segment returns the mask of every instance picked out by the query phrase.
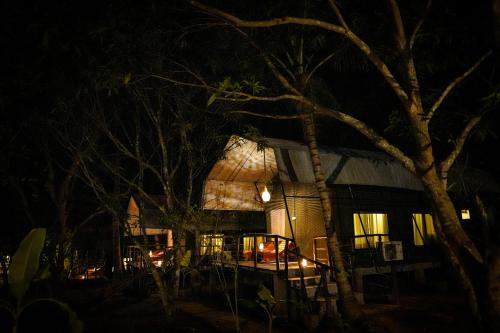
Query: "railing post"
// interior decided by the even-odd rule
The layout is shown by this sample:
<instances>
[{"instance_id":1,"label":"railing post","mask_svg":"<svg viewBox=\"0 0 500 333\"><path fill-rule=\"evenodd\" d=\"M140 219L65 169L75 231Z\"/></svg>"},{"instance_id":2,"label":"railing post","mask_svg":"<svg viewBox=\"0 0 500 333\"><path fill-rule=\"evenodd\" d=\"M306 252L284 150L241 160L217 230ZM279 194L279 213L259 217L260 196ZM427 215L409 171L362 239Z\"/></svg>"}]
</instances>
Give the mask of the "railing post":
<instances>
[{"instance_id":1,"label":"railing post","mask_svg":"<svg viewBox=\"0 0 500 333\"><path fill-rule=\"evenodd\" d=\"M285 276L288 281L288 251L289 241L290 240L286 239L285 244L285 259L284 263L285 267Z\"/></svg>"},{"instance_id":2,"label":"railing post","mask_svg":"<svg viewBox=\"0 0 500 333\"><path fill-rule=\"evenodd\" d=\"M237 237L237 241L236 258L236 262L237 270L239 265L240 248L240 241L241 237L239 234Z\"/></svg>"},{"instance_id":3,"label":"railing post","mask_svg":"<svg viewBox=\"0 0 500 333\"><path fill-rule=\"evenodd\" d=\"M276 235L274 235L274 244L275 252L276 268L278 274L279 272L279 251L278 236Z\"/></svg>"},{"instance_id":4,"label":"railing post","mask_svg":"<svg viewBox=\"0 0 500 333\"><path fill-rule=\"evenodd\" d=\"M258 249L257 244L257 239L255 235L253 235L254 251L253 250L254 254L254 268L257 268L257 258L258 252L257 254Z\"/></svg>"}]
</instances>

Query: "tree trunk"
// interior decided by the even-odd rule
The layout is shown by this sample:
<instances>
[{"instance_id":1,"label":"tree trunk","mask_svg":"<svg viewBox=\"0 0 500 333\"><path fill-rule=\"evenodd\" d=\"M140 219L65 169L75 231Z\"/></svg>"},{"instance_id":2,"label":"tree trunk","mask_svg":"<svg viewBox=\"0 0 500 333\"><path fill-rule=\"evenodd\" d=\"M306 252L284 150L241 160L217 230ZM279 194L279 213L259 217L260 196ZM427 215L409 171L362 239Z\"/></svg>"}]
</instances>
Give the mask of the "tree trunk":
<instances>
[{"instance_id":1,"label":"tree trunk","mask_svg":"<svg viewBox=\"0 0 500 333\"><path fill-rule=\"evenodd\" d=\"M304 132L305 140L308 146L314 173L316 187L319 193L327 237L327 244L329 256L333 259L331 261L335 269L335 274L339 291L340 300L344 311L348 318L354 320L358 319L362 314L360 305L354 296L344 265L342 253L335 228L332 222L332 208L329 193L321 167L321 163L318 146L317 145L315 127L312 113L305 113L302 118L302 123Z\"/></svg>"},{"instance_id":2,"label":"tree trunk","mask_svg":"<svg viewBox=\"0 0 500 333\"><path fill-rule=\"evenodd\" d=\"M164 282L162 275L153 265L151 271L156 285L157 285L166 319L169 323L173 322L173 307L171 302L170 302L168 289Z\"/></svg>"},{"instance_id":3,"label":"tree trunk","mask_svg":"<svg viewBox=\"0 0 500 333\"><path fill-rule=\"evenodd\" d=\"M487 328L491 331L500 331L500 232L498 224L495 223L495 219L492 211L487 212L487 211L481 199L477 193L475 196L475 202L477 210L481 219L483 232L483 241L485 245L486 279L485 278L486 288L486 299L485 303L487 319L486 322Z\"/></svg>"},{"instance_id":4,"label":"tree trunk","mask_svg":"<svg viewBox=\"0 0 500 333\"><path fill-rule=\"evenodd\" d=\"M118 216L113 216L112 225L112 235L113 257L113 264L114 268L113 277L120 276L122 272L122 258L121 254L120 233L120 222Z\"/></svg>"},{"instance_id":5,"label":"tree trunk","mask_svg":"<svg viewBox=\"0 0 500 333\"><path fill-rule=\"evenodd\" d=\"M439 233L442 246L453 269L457 275L459 281L466 293L472 313L477 320L481 322L481 317L478 298L473 281L466 270L468 265L464 262L464 254L471 252L462 251L466 242L460 235L465 233L460 224L457 213L449 195L437 175L435 168L431 168L427 173L423 175L422 180L426 192L430 195L435 215L434 224ZM467 241L470 241L467 236Z\"/></svg>"},{"instance_id":6,"label":"tree trunk","mask_svg":"<svg viewBox=\"0 0 500 333\"><path fill-rule=\"evenodd\" d=\"M174 256L173 257L173 271L174 273L172 277L172 301L175 301L179 294L180 278L180 269L181 271L180 261L182 260L181 243L181 235L179 231L179 228L176 223L173 229Z\"/></svg>"}]
</instances>

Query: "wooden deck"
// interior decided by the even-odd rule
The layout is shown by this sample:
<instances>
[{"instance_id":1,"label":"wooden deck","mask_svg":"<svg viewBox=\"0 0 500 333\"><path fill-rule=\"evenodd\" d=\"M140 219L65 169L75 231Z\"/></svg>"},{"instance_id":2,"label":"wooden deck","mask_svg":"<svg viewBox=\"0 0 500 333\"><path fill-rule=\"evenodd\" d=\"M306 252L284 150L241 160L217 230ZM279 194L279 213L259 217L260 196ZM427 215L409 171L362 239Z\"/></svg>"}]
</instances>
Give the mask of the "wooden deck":
<instances>
[{"instance_id":1,"label":"wooden deck","mask_svg":"<svg viewBox=\"0 0 500 333\"><path fill-rule=\"evenodd\" d=\"M224 260L215 262L220 265L228 266L233 267L239 266L240 268L249 269L256 269L268 271L272 272L281 271L285 271L285 261L280 261L277 266L277 262L259 262L255 263L254 261L250 260L239 261L233 260L228 261ZM288 261L288 270L295 270L299 268L299 265L297 261Z\"/></svg>"}]
</instances>

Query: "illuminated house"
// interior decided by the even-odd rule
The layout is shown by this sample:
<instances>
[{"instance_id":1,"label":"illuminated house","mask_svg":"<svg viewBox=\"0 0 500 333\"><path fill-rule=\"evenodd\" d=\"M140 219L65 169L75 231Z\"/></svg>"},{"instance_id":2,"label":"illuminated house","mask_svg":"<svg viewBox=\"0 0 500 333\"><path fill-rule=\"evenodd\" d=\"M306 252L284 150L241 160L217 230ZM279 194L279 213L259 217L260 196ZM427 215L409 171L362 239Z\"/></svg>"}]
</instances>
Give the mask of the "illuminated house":
<instances>
[{"instance_id":1,"label":"illuminated house","mask_svg":"<svg viewBox=\"0 0 500 333\"><path fill-rule=\"evenodd\" d=\"M378 274L390 271L390 262L383 259L382 243L397 244L398 255L403 255L403 260L398 260L401 270L416 271L417 279L423 279L424 270L437 266L431 255L433 240L436 236L429 207L426 201L420 181L398 162L382 153L339 148L320 151L322 167L329 190L333 207L333 218L357 290L363 291L363 277L372 274ZM323 218L308 149L305 145L293 141L265 138L266 149L259 149L257 142L233 136L228 143L226 157L215 164L205 181L202 208L209 211L250 211L258 213L265 219L267 233L295 241L303 256L318 262L328 263ZM243 237L239 249L246 251L261 251L264 255L253 260L262 262L266 251L262 247L268 237L255 240ZM271 191L271 199L265 203L261 196L265 186ZM239 255L240 266L253 259ZM277 264L275 270L280 271L283 267ZM259 268L258 262L253 268Z\"/></svg>"},{"instance_id":2,"label":"illuminated house","mask_svg":"<svg viewBox=\"0 0 500 333\"><path fill-rule=\"evenodd\" d=\"M232 265L272 275L275 297L289 299L289 289L299 277L297 271L302 270L301 284L310 286L306 280L317 279L319 268L329 263L326 247L324 223L308 149L305 145L287 140L266 138L261 148L256 142L233 135L227 143L225 157L215 163L204 182L201 205L206 214L199 225L192 226L192 240L184 240L187 247L196 248L198 254L212 257L226 265ZM350 149L337 148L320 150L322 167L330 194L333 212L332 218L338 232L347 267L359 297L363 295L365 278L391 272L391 263L397 263L399 271L411 272L417 282L425 282L425 272L439 265L435 258L437 253L434 242L436 236L429 204L426 200L420 181L397 161L382 153ZM159 248L171 246L171 233L161 220L158 208L145 202L142 228L153 244ZM131 197L128 209L128 223L134 235L142 233L136 224L140 206L136 197ZM458 208L463 211L463 219L471 218L471 207L464 204ZM328 291L335 295L334 278L329 278ZM266 188L271 196L268 201L262 195ZM304 293L318 296L316 289ZM300 248L299 256L295 248Z\"/></svg>"}]
</instances>

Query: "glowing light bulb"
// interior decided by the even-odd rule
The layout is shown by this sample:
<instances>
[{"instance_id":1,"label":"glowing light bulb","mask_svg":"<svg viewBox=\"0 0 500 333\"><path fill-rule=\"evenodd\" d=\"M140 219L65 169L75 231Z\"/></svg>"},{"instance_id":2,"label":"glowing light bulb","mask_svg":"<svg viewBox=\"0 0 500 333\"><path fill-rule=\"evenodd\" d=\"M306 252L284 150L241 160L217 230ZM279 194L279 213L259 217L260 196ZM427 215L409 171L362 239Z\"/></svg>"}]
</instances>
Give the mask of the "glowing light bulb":
<instances>
[{"instance_id":1,"label":"glowing light bulb","mask_svg":"<svg viewBox=\"0 0 500 333\"><path fill-rule=\"evenodd\" d=\"M301 266L303 267L307 267L308 262L307 261L304 257L301 262Z\"/></svg>"},{"instance_id":2,"label":"glowing light bulb","mask_svg":"<svg viewBox=\"0 0 500 333\"><path fill-rule=\"evenodd\" d=\"M259 245L259 250L262 251L264 250L264 245L265 244L261 243Z\"/></svg>"},{"instance_id":3,"label":"glowing light bulb","mask_svg":"<svg viewBox=\"0 0 500 333\"><path fill-rule=\"evenodd\" d=\"M152 251L150 249L149 254L149 256L152 257Z\"/></svg>"},{"instance_id":4,"label":"glowing light bulb","mask_svg":"<svg viewBox=\"0 0 500 333\"><path fill-rule=\"evenodd\" d=\"M261 195L263 202L267 202L269 201L271 196L267 188L267 185L266 187L265 185L264 190L261 194Z\"/></svg>"},{"instance_id":5,"label":"glowing light bulb","mask_svg":"<svg viewBox=\"0 0 500 333\"><path fill-rule=\"evenodd\" d=\"M293 221L297 220L296 219L296 216L292 216L291 219Z\"/></svg>"}]
</instances>

